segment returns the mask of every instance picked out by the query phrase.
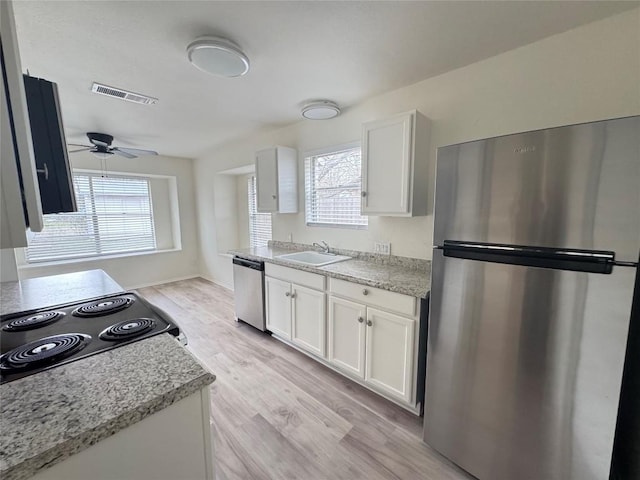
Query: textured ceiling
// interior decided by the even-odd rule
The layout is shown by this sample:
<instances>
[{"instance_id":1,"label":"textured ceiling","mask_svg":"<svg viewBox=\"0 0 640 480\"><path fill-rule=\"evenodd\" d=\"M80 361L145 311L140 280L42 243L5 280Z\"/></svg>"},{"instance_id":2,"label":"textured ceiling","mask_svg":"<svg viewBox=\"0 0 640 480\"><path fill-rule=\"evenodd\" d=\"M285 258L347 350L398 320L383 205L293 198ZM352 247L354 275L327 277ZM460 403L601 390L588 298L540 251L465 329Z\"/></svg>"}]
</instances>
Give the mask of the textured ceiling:
<instances>
[{"instance_id":1,"label":"textured ceiling","mask_svg":"<svg viewBox=\"0 0 640 480\"><path fill-rule=\"evenodd\" d=\"M309 99L328 98L346 108L374 95L404 86L637 6L638 2L562 2L424 1L402 2L260 1L256 2L154 1L16 1L14 7L23 66L30 74L58 82L68 142L86 142L85 131L105 132L115 136L114 145L154 149L165 155L195 157L206 149L256 130L281 126L300 120L300 107ZM210 76L189 65L184 49L198 35L223 35L239 44L251 60L251 71L244 77L229 79ZM159 103L151 106L138 105L90 93L94 81L159 98Z\"/></svg>"}]
</instances>

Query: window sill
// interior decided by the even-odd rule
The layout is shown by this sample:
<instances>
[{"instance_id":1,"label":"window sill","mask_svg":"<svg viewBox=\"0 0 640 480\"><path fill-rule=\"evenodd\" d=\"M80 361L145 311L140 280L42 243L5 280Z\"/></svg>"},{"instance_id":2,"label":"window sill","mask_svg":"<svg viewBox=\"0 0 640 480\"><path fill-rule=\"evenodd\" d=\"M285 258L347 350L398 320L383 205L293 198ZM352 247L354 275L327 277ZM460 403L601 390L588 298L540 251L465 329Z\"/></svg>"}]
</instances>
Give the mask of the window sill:
<instances>
[{"instance_id":1,"label":"window sill","mask_svg":"<svg viewBox=\"0 0 640 480\"><path fill-rule=\"evenodd\" d=\"M368 225L355 225L343 224L321 223L315 223L307 222L305 226L311 227L334 228L355 229L360 230L364 230L368 229Z\"/></svg>"},{"instance_id":2,"label":"window sill","mask_svg":"<svg viewBox=\"0 0 640 480\"><path fill-rule=\"evenodd\" d=\"M103 256L86 257L73 259L41 262L33 263L26 263L18 266L18 270L27 270L42 267L83 263L98 262L108 260L144 256L168 253L183 251L181 248L172 248L174 249L152 250L154 251L137 252L118 254Z\"/></svg>"}]
</instances>

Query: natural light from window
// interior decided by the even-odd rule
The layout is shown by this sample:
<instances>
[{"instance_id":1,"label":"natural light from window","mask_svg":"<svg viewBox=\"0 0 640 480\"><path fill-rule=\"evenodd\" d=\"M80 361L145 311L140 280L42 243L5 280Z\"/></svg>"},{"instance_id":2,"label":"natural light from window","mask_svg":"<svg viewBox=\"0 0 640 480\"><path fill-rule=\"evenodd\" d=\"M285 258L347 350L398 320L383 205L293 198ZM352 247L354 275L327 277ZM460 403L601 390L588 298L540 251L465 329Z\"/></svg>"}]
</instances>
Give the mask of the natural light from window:
<instances>
[{"instance_id":1,"label":"natural light from window","mask_svg":"<svg viewBox=\"0 0 640 480\"><path fill-rule=\"evenodd\" d=\"M44 230L33 235L26 250L27 263L31 263L103 256L156 250L156 241L149 184L148 178L108 175L84 173L74 173L73 182L78 208L78 212L44 215Z\"/></svg>"},{"instance_id":2,"label":"natural light from window","mask_svg":"<svg viewBox=\"0 0 640 480\"><path fill-rule=\"evenodd\" d=\"M307 157L305 163L306 221L307 225L365 228L368 224L368 217L361 215L361 150L359 146L339 149Z\"/></svg>"},{"instance_id":3,"label":"natural light from window","mask_svg":"<svg viewBox=\"0 0 640 480\"><path fill-rule=\"evenodd\" d=\"M256 188L256 180L255 176L251 176L248 180L248 195L249 233L250 247L256 247L267 246L268 241L272 239L272 232L271 213L257 213Z\"/></svg>"}]
</instances>

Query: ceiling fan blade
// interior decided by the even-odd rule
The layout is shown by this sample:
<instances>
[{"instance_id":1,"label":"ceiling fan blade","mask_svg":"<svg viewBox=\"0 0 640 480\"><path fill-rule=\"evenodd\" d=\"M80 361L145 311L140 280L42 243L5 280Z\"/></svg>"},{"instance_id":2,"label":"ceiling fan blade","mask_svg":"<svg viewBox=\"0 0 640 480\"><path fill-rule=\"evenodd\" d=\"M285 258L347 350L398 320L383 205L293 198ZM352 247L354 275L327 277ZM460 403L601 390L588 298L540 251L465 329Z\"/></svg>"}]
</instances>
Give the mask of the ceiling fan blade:
<instances>
[{"instance_id":1,"label":"ceiling fan blade","mask_svg":"<svg viewBox=\"0 0 640 480\"><path fill-rule=\"evenodd\" d=\"M127 152L116 147L110 149L110 152L123 157L132 159L137 157L138 156L128 152Z\"/></svg>"},{"instance_id":2,"label":"ceiling fan blade","mask_svg":"<svg viewBox=\"0 0 640 480\"><path fill-rule=\"evenodd\" d=\"M89 146L84 146L86 147L74 150L69 150L68 153L74 153L79 152L92 150L95 147Z\"/></svg>"},{"instance_id":3,"label":"ceiling fan blade","mask_svg":"<svg viewBox=\"0 0 640 480\"><path fill-rule=\"evenodd\" d=\"M137 156L144 155L158 155L158 152L149 150L137 149L133 148L117 147L112 148L115 150L123 151Z\"/></svg>"},{"instance_id":4,"label":"ceiling fan blade","mask_svg":"<svg viewBox=\"0 0 640 480\"><path fill-rule=\"evenodd\" d=\"M68 146L73 146L82 147L93 148L93 145L79 144L71 143L67 143Z\"/></svg>"}]
</instances>

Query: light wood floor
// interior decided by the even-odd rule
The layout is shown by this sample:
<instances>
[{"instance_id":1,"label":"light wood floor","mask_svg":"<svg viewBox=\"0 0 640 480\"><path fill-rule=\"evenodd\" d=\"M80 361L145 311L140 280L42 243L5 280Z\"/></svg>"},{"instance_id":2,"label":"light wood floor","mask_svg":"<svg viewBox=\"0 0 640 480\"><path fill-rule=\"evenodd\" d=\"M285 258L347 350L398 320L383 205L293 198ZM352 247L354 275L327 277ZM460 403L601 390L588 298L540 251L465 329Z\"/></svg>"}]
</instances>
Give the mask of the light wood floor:
<instances>
[{"instance_id":1,"label":"light wood floor","mask_svg":"<svg viewBox=\"0 0 640 480\"><path fill-rule=\"evenodd\" d=\"M192 279L142 289L138 292L171 315L187 335L190 350L218 377L211 390L211 407L218 480L297 479L303 480L366 479L467 480L471 478L427 446L421 440L422 420L269 336L234 320L233 293L204 279Z\"/></svg>"}]
</instances>

